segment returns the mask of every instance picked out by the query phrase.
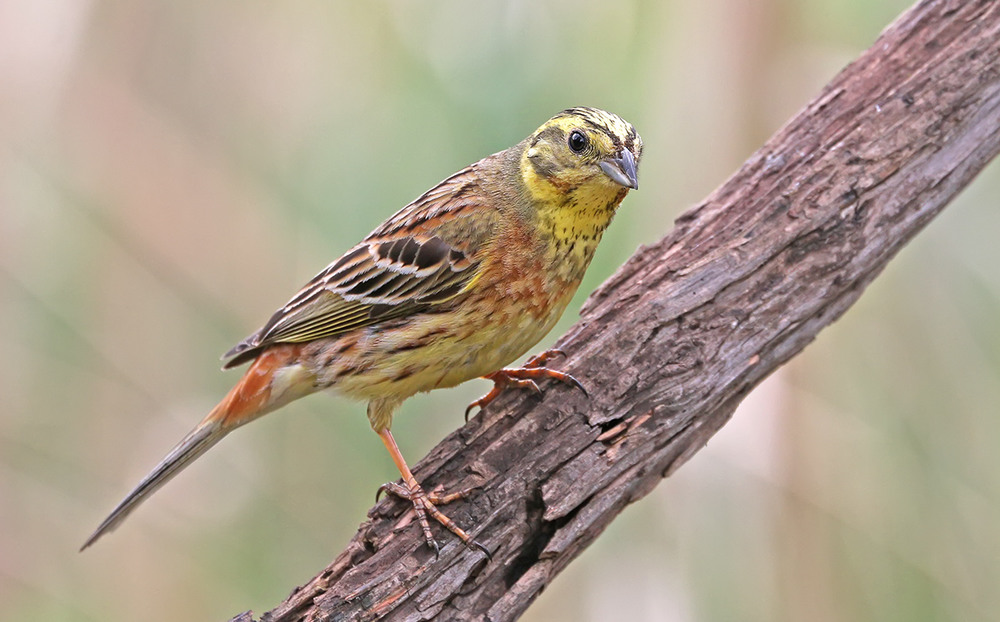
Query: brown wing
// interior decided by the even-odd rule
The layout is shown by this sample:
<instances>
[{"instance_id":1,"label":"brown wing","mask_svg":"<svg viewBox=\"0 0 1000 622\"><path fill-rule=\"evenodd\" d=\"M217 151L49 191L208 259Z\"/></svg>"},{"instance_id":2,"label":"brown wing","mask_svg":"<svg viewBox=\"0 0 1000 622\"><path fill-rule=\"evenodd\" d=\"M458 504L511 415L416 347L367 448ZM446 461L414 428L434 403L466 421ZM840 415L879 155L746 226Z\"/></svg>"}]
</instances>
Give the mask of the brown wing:
<instances>
[{"instance_id":1,"label":"brown wing","mask_svg":"<svg viewBox=\"0 0 1000 622\"><path fill-rule=\"evenodd\" d=\"M225 354L224 359L232 358L223 367L230 368L255 358L264 348L277 343L304 342L338 335L362 327L432 309L460 295L474 279L481 264L481 251L492 237L497 212L478 203L477 182L474 165L447 179L390 218L364 240L315 277L259 330Z\"/></svg>"}]
</instances>

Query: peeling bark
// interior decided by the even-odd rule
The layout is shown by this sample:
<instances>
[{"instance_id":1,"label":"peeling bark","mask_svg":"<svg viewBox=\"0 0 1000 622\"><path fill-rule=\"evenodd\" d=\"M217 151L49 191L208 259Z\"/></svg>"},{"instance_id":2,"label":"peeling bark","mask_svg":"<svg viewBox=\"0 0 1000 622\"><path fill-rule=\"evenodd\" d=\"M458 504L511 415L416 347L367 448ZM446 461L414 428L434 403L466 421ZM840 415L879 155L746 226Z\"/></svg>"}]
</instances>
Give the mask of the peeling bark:
<instances>
[{"instance_id":1,"label":"peeling bark","mask_svg":"<svg viewBox=\"0 0 1000 622\"><path fill-rule=\"evenodd\" d=\"M657 243L641 249L587 301L578 323L556 345L570 354L561 364L587 385L590 395L550 382L543 398L512 390L443 441L413 471L427 489L477 487L469 499L448 505L448 514L492 551L492 561L442 533L439 559L425 545L405 501L384 498L348 546L329 567L260 620L264 621L337 620L516 619L555 575L593 541L625 506L640 498L706 444L748 392L844 312L906 242L930 221L1000 149L1000 3L994 1L920 2L891 25L868 51L842 71L811 103L753 155L729 181L677 220L675 229ZM249 612L233 620L253 621Z\"/></svg>"}]
</instances>

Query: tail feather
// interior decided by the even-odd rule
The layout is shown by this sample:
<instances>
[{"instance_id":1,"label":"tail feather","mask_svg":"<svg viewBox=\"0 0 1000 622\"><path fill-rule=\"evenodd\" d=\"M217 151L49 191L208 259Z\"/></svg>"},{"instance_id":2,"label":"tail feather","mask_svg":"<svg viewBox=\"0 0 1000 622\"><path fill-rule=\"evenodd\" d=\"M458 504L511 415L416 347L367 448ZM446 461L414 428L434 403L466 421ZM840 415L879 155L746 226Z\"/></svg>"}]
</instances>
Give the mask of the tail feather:
<instances>
[{"instance_id":1,"label":"tail feather","mask_svg":"<svg viewBox=\"0 0 1000 622\"><path fill-rule=\"evenodd\" d=\"M289 346L277 346L260 355L243 377L205 419L171 450L167 456L127 495L79 549L84 550L105 534L113 530L138 506L179 472L213 446L232 430L290 401L315 390L311 375L302 373L301 367L288 364L296 359L297 349Z\"/></svg>"},{"instance_id":2,"label":"tail feather","mask_svg":"<svg viewBox=\"0 0 1000 622\"><path fill-rule=\"evenodd\" d=\"M80 549L82 551L91 545L103 535L113 530L139 505L185 467L212 447L230 431L214 421L206 419L180 442L170 452L118 505L86 541Z\"/></svg>"}]
</instances>

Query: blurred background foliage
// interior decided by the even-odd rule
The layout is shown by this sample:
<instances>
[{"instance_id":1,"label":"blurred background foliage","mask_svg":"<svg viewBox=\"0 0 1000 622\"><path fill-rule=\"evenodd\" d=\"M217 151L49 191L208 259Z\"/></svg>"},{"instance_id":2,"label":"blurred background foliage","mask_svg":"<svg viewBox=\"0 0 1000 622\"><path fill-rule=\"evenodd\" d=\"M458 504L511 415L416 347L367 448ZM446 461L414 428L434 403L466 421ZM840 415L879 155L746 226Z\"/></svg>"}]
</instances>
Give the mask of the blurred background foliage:
<instances>
[{"instance_id":1,"label":"blurred background foliage","mask_svg":"<svg viewBox=\"0 0 1000 622\"><path fill-rule=\"evenodd\" d=\"M516 143L556 111L578 104L605 107L633 121L646 141L641 190L629 197L602 245L575 305L548 342L573 322L579 302L637 248L669 231L673 219L716 187L909 4L906 0L425 2L9 0L0 5L0 395L0 620L224 620L245 609L268 610L338 553L369 509L377 485L398 476L358 405L323 396L310 397L237 433L164 489L116 533L80 555L82 540L133 484L225 393L237 374L218 372L218 355L258 326L306 280L406 202L466 163ZM849 314L759 389L706 449L619 520L540 597L525 621L990 620L1000 608L1000 249L999 171L995 164L900 254ZM488 387L476 382L408 401L394 428L412 463L460 422L464 405Z\"/></svg>"}]
</instances>

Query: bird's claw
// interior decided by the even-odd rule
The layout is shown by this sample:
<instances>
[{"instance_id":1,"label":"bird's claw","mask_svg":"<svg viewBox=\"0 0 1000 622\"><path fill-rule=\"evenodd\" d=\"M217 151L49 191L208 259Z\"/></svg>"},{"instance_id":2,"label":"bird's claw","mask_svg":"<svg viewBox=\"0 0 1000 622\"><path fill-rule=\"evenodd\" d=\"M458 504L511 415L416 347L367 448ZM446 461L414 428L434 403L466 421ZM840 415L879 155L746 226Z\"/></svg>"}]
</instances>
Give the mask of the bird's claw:
<instances>
[{"instance_id":1,"label":"bird's claw","mask_svg":"<svg viewBox=\"0 0 1000 622\"><path fill-rule=\"evenodd\" d=\"M564 351L557 349L550 349L539 354L528 360L523 367L502 369L482 377L494 381L494 387L485 395L469 404L465 411L465 419L467 423L472 409L478 407L481 411L508 387L529 389L538 394L543 393L535 380L542 379L554 379L579 389L589 398L589 394L583 384L570 374L551 369L545 366L547 362L556 357L565 355Z\"/></svg>"},{"instance_id":2,"label":"bird's claw","mask_svg":"<svg viewBox=\"0 0 1000 622\"><path fill-rule=\"evenodd\" d=\"M546 362L558 357L565 357L566 355L563 350L556 348L551 348L551 349L544 351L539 354L534 356L525 363L524 368L532 368L545 367Z\"/></svg>"},{"instance_id":3,"label":"bird's claw","mask_svg":"<svg viewBox=\"0 0 1000 622\"><path fill-rule=\"evenodd\" d=\"M492 561L492 556L486 547L474 540L451 519L435 506L445 504L468 497L471 492L475 487L466 488L452 493L445 494L433 492L427 493L415 482L410 486L393 482L387 482L379 487L376 496L376 501L383 492L405 499L411 502L427 544L434 552L437 559L440 555L440 546L431 532L428 517L432 518L454 534L469 548L477 548L485 554Z\"/></svg>"}]
</instances>

